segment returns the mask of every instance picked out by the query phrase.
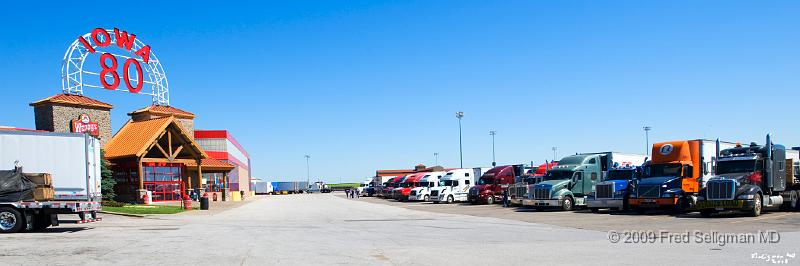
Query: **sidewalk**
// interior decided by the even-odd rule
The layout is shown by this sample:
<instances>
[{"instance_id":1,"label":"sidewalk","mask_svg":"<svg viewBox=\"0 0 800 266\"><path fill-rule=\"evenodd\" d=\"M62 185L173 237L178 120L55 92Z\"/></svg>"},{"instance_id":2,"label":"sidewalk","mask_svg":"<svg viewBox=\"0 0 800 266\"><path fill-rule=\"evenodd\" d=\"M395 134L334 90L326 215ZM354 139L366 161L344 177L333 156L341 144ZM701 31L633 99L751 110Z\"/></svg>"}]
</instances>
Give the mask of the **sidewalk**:
<instances>
[{"instance_id":1,"label":"sidewalk","mask_svg":"<svg viewBox=\"0 0 800 266\"><path fill-rule=\"evenodd\" d=\"M170 214L173 215L212 215L240 207L255 201L256 201L269 196L261 195L254 196L248 197L243 201L214 201L211 199L209 199L209 210L199 210L200 202L198 201L192 201L192 207L197 209L176 214ZM160 202L156 203L151 204L153 205L172 206L181 206L182 202Z\"/></svg>"}]
</instances>

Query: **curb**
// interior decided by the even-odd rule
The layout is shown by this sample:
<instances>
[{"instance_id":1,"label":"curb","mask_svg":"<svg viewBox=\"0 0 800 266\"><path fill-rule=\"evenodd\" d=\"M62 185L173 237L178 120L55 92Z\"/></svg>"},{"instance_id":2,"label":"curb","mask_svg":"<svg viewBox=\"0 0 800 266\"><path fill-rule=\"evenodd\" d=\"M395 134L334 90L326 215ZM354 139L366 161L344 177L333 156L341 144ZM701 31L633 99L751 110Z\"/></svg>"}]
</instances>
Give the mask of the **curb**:
<instances>
[{"instance_id":1,"label":"curb","mask_svg":"<svg viewBox=\"0 0 800 266\"><path fill-rule=\"evenodd\" d=\"M146 216L147 215L133 214L124 213L114 212L105 211L101 211L98 213L107 214L123 216L141 218L145 218Z\"/></svg>"}]
</instances>

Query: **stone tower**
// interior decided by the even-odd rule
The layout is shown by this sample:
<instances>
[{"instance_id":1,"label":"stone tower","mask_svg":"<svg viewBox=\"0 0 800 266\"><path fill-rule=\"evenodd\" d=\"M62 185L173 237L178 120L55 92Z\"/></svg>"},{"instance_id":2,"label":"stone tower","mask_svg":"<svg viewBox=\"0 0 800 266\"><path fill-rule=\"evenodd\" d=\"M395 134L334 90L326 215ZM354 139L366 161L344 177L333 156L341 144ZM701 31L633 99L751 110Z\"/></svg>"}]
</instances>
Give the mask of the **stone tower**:
<instances>
[{"instance_id":1,"label":"stone tower","mask_svg":"<svg viewBox=\"0 0 800 266\"><path fill-rule=\"evenodd\" d=\"M193 120L195 116L194 114L174 107L168 106L151 105L145 108L137 110L128 114L133 121L141 121L170 116L174 116L179 125L180 124L190 137L194 137L194 124Z\"/></svg>"},{"instance_id":2,"label":"stone tower","mask_svg":"<svg viewBox=\"0 0 800 266\"><path fill-rule=\"evenodd\" d=\"M97 130L87 130L98 133L96 136L100 139L102 146L111 139L111 122L110 111L114 106L85 96L68 94L58 94L29 104L34 108L35 122L36 130L41 130L55 132L73 132L85 130L96 125ZM80 121L84 118L88 121Z\"/></svg>"}]
</instances>

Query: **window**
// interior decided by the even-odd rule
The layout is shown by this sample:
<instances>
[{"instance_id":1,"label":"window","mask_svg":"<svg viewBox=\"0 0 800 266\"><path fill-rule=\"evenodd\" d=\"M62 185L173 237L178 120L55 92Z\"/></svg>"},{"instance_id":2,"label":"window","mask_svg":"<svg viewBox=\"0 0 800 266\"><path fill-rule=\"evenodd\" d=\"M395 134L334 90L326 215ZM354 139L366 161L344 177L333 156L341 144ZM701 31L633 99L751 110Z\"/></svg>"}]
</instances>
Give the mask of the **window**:
<instances>
[{"instance_id":1,"label":"window","mask_svg":"<svg viewBox=\"0 0 800 266\"><path fill-rule=\"evenodd\" d=\"M595 172L591 173L591 180L597 180L597 174L598 173Z\"/></svg>"},{"instance_id":2,"label":"window","mask_svg":"<svg viewBox=\"0 0 800 266\"><path fill-rule=\"evenodd\" d=\"M465 177L469 177L471 175L469 173L465 173Z\"/></svg>"},{"instance_id":3,"label":"window","mask_svg":"<svg viewBox=\"0 0 800 266\"><path fill-rule=\"evenodd\" d=\"M596 158L593 158L591 159L586 163L591 164L596 164Z\"/></svg>"},{"instance_id":4,"label":"window","mask_svg":"<svg viewBox=\"0 0 800 266\"><path fill-rule=\"evenodd\" d=\"M470 185L470 180L466 180L464 181L466 185Z\"/></svg>"},{"instance_id":5,"label":"window","mask_svg":"<svg viewBox=\"0 0 800 266\"><path fill-rule=\"evenodd\" d=\"M582 172L575 172L574 177L575 175L575 179L578 181L581 181L582 179Z\"/></svg>"},{"instance_id":6,"label":"window","mask_svg":"<svg viewBox=\"0 0 800 266\"><path fill-rule=\"evenodd\" d=\"M778 167L780 172L781 171L786 170L784 169L784 165L785 163L783 162L778 162Z\"/></svg>"},{"instance_id":7,"label":"window","mask_svg":"<svg viewBox=\"0 0 800 266\"><path fill-rule=\"evenodd\" d=\"M459 184L459 183L457 180L452 182L453 186L458 186ZM469 184L469 181L466 181L466 184Z\"/></svg>"}]
</instances>

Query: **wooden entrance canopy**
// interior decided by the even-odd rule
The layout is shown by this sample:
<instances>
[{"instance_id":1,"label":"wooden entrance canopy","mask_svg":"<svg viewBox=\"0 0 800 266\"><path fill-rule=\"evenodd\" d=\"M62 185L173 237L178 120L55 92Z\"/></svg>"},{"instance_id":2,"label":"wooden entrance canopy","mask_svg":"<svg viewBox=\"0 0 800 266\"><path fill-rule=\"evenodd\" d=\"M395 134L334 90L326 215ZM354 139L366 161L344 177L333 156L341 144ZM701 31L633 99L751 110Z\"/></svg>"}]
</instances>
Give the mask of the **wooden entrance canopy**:
<instances>
[{"instance_id":1,"label":"wooden entrance canopy","mask_svg":"<svg viewBox=\"0 0 800 266\"><path fill-rule=\"evenodd\" d=\"M199 188L204 166L208 163L211 171L230 171L234 166L226 163L217 161L211 162L209 156L179 124L174 117L171 116L140 121L129 120L105 146L105 158L111 161L135 160L138 170L140 191L144 190L142 163L180 163L195 169L196 176L189 176L187 170L181 178L187 188Z\"/></svg>"}]
</instances>

